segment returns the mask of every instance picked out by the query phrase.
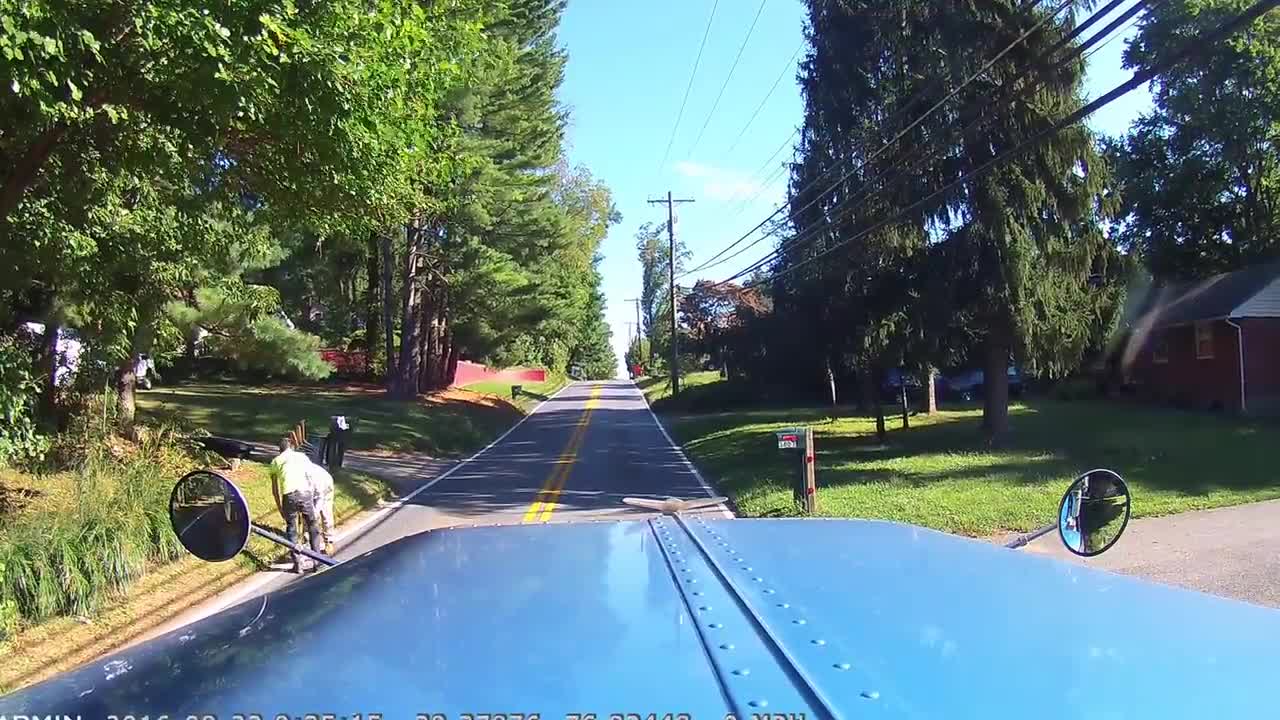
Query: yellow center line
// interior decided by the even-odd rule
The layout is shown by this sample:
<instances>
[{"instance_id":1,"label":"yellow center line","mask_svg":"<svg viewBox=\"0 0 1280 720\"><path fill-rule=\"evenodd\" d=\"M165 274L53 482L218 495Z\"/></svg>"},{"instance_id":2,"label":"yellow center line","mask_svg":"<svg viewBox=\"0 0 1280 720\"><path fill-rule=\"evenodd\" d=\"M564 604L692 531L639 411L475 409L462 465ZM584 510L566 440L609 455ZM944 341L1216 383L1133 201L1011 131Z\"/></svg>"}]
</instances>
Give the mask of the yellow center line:
<instances>
[{"instance_id":1,"label":"yellow center line","mask_svg":"<svg viewBox=\"0 0 1280 720\"><path fill-rule=\"evenodd\" d=\"M549 520L557 505L556 501L564 487L583 442L592 412L602 391L603 386L596 386L586 404L583 414L578 421L564 450L556 461L556 466L543 485L535 501L524 515L522 521L526 523Z\"/></svg>"}]
</instances>

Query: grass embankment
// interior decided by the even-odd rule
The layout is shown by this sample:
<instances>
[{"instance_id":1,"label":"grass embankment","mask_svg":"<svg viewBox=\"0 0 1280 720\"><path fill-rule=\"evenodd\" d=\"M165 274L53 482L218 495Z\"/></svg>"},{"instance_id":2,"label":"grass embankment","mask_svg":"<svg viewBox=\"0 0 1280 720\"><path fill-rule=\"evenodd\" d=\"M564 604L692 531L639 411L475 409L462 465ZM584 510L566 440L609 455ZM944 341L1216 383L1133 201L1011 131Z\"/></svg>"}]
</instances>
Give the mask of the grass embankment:
<instances>
[{"instance_id":1,"label":"grass embankment","mask_svg":"<svg viewBox=\"0 0 1280 720\"><path fill-rule=\"evenodd\" d=\"M463 386L464 390L482 394L495 396L518 406L523 412L528 413L540 403L565 386L568 382L567 378L554 376L549 376L545 382L533 383L517 381L482 381ZM512 401L511 396L511 389L513 385L522 385L521 394Z\"/></svg>"},{"instance_id":2,"label":"grass embankment","mask_svg":"<svg viewBox=\"0 0 1280 720\"><path fill-rule=\"evenodd\" d=\"M1131 487L1134 517L1146 517L1280 498L1280 473L1272 459L1280 431L1274 424L1198 413L1093 401L1071 403L1037 400L1011 406L1009 435L998 449L985 448L980 437L981 409L944 410L932 416L913 415L910 429L902 430L892 415L886 444L878 444L872 417L829 417L829 410L765 410L667 417L668 426L695 462L734 498L742 516L796 515L789 483L795 472L795 461L776 448L774 431L796 425L813 425L817 450L820 514L830 516L891 519L978 537L1009 530L1025 531L1054 520L1060 497L1074 476L1095 467L1118 470Z\"/></svg>"},{"instance_id":3,"label":"grass embankment","mask_svg":"<svg viewBox=\"0 0 1280 720\"><path fill-rule=\"evenodd\" d=\"M273 443L298 422L304 419L313 438L327 433L330 415L344 414L357 419L349 446L350 450L421 451L437 457L461 455L480 448L518 419L521 409L498 397L453 388L412 402L387 399L380 388L356 386L334 387L283 386L263 387L210 383L193 383L170 387L161 387L139 394L138 405L143 414L156 420L172 416L216 435L244 440Z\"/></svg>"},{"instance_id":4,"label":"grass embankment","mask_svg":"<svg viewBox=\"0 0 1280 720\"><path fill-rule=\"evenodd\" d=\"M284 558L279 547L254 535L245 553L230 562L211 564L186 556L168 527L167 506L169 488L185 468L180 462L171 467L168 458L159 462L168 472L153 481L124 465L109 477L66 472L40 478L6 471L0 477L8 495L28 497L31 501L3 516L7 528L0 538L0 558L5 558L4 590L11 590L23 582L48 599L63 597L42 615L20 618L7 639L0 639L0 694L79 665L129 644L153 629L240 582L268 564ZM68 510L67 497L82 492L86 483L116 483L114 488L98 488L99 498L127 492L125 486L133 482L140 500L147 499L127 515L110 499L102 507L114 517L145 517L156 530L133 535L121 526L114 537L95 544L95 536L104 535L96 520ZM339 525L391 493L388 485L375 477L343 470L335 473L335 516ZM281 532L283 523L274 508L266 464L245 462L237 471L223 470L244 491L256 522ZM99 574L89 585L77 578L89 578L96 567ZM70 595L67 591L79 588L90 595ZM157 466L157 453L146 464Z\"/></svg>"},{"instance_id":5,"label":"grass embankment","mask_svg":"<svg viewBox=\"0 0 1280 720\"><path fill-rule=\"evenodd\" d=\"M708 386L714 389L716 403L729 403L729 389L736 384L722 380L718 371L700 371L683 375L680 380L681 394L677 399L686 399L690 396L700 397L706 393L699 387ZM641 389L649 403L659 410L673 401L669 375L644 377L636 380L637 387Z\"/></svg>"}]
</instances>

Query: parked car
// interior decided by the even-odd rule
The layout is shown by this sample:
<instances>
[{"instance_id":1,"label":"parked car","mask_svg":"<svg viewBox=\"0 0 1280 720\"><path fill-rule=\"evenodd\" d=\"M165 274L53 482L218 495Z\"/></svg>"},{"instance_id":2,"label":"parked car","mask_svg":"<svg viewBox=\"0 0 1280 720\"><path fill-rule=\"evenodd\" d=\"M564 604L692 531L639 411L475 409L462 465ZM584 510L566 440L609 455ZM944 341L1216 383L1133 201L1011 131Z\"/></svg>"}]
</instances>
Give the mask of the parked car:
<instances>
[{"instance_id":1,"label":"parked car","mask_svg":"<svg viewBox=\"0 0 1280 720\"><path fill-rule=\"evenodd\" d=\"M978 399L982 394L985 381L984 370L979 369L963 371L952 375L939 377L937 390L940 394L950 399L965 401L972 401ZM1016 367L1011 365L1007 371L1010 395L1015 397L1021 394L1023 385L1021 372Z\"/></svg>"},{"instance_id":2,"label":"parked car","mask_svg":"<svg viewBox=\"0 0 1280 720\"><path fill-rule=\"evenodd\" d=\"M921 388L920 380L916 375L904 372L901 368L894 368L885 371L880 390L883 399L889 401L899 400L904 379L909 397L916 397Z\"/></svg>"},{"instance_id":3,"label":"parked car","mask_svg":"<svg viewBox=\"0 0 1280 720\"><path fill-rule=\"evenodd\" d=\"M56 350L57 356L54 374L55 384L59 386L66 386L71 382L80 366L80 358L84 348L83 343L78 333L73 329L66 327L58 327L57 332ZM27 333L43 342L46 326L43 322L24 322L21 327Z\"/></svg>"}]
</instances>

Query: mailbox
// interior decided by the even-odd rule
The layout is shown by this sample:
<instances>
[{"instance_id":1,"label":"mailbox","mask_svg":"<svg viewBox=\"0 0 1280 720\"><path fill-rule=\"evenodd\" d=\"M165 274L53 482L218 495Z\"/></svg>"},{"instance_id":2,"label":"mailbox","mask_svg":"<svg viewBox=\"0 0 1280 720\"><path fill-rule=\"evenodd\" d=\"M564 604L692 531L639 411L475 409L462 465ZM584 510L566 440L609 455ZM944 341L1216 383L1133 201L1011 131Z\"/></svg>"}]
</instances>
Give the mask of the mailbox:
<instances>
[{"instance_id":1,"label":"mailbox","mask_svg":"<svg viewBox=\"0 0 1280 720\"><path fill-rule=\"evenodd\" d=\"M805 447L805 429L795 428L776 431L777 443L778 449L798 449Z\"/></svg>"},{"instance_id":2,"label":"mailbox","mask_svg":"<svg viewBox=\"0 0 1280 720\"><path fill-rule=\"evenodd\" d=\"M797 456L800 461L798 465L794 488L794 498L805 514L813 514L817 511L815 458L812 427L792 428L776 431L777 447L781 450L800 450Z\"/></svg>"}]
</instances>

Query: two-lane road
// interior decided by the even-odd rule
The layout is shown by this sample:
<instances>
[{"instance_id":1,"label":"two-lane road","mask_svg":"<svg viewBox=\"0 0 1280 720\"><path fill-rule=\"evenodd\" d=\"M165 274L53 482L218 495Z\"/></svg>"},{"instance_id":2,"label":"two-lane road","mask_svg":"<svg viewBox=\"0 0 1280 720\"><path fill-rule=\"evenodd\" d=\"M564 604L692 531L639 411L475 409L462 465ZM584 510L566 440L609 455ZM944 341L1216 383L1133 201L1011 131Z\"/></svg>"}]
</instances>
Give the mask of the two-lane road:
<instances>
[{"instance_id":1,"label":"two-lane road","mask_svg":"<svg viewBox=\"0 0 1280 720\"><path fill-rule=\"evenodd\" d=\"M712 493L664 433L639 390L629 381L576 382L549 398L508 435L398 504L397 508L359 532L337 554L343 559L406 535L447 526L607 519L642 512L622 504L623 496L698 498ZM723 512L723 508L711 508L709 512Z\"/></svg>"}]
</instances>

